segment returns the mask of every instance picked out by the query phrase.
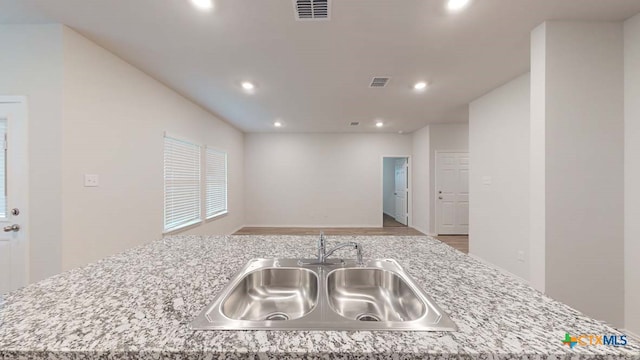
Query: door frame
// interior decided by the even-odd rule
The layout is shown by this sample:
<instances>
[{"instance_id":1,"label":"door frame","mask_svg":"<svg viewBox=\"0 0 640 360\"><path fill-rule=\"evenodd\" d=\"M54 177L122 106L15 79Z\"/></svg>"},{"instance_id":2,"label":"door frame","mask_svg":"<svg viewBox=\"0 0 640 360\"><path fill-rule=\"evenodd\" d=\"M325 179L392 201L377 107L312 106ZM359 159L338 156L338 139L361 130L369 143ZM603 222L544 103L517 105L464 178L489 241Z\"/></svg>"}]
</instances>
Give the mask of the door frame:
<instances>
[{"instance_id":1,"label":"door frame","mask_svg":"<svg viewBox=\"0 0 640 360\"><path fill-rule=\"evenodd\" d=\"M462 153L469 154L469 149L465 150L435 150L434 155L434 183L433 192L434 210L435 218L434 216L435 224L434 223L435 236L439 235L439 222L440 216L441 211L437 197L438 185L438 155L442 153Z\"/></svg>"},{"instance_id":2,"label":"door frame","mask_svg":"<svg viewBox=\"0 0 640 360\"><path fill-rule=\"evenodd\" d=\"M25 181L24 185L27 189L25 193L25 202L21 207L21 218L20 225L24 243L21 247L21 256L23 264L21 274L21 279L19 279L20 287L28 285L30 281L30 264L29 253L30 245L29 226L30 214L29 209L30 195L29 186L30 182L29 173L29 164L25 165L23 177ZM10 96L0 95L0 104L14 104L19 107L18 113L23 123L23 130L26 137L24 146L25 150L24 156L27 162L29 161L29 135L28 98L25 96Z\"/></svg>"},{"instance_id":3,"label":"door frame","mask_svg":"<svg viewBox=\"0 0 640 360\"><path fill-rule=\"evenodd\" d=\"M412 227L412 193L412 160L411 155L382 155L380 161L380 175L379 194L382 200L380 206L379 213L382 214L384 213L384 198L383 200L384 192L384 158L407 158L407 166L408 170L406 176L407 174L407 227ZM381 217L379 221L380 227L383 227L383 221Z\"/></svg>"}]
</instances>

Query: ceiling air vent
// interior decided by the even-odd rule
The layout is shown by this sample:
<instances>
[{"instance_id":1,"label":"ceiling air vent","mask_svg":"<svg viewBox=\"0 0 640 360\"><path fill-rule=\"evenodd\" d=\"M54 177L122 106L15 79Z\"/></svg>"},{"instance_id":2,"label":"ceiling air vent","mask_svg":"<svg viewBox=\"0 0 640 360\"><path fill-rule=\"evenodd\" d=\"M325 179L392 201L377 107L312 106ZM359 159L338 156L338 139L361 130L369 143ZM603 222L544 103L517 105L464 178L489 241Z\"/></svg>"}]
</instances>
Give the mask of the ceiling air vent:
<instances>
[{"instance_id":1,"label":"ceiling air vent","mask_svg":"<svg viewBox=\"0 0 640 360\"><path fill-rule=\"evenodd\" d=\"M385 87L388 83L390 79L390 77L374 77L371 82L370 87L373 88L380 88Z\"/></svg>"},{"instance_id":2,"label":"ceiling air vent","mask_svg":"<svg viewBox=\"0 0 640 360\"><path fill-rule=\"evenodd\" d=\"M360 123L358 122L350 122L350 126L359 126Z\"/></svg>"},{"instance_id":3,"label":"ceiling air vent","mask_svg":"<svg viewBox=\"0 0 640 360\"><path fill-rule=\"evenodd\" d=\"M296 20L300 21L315 20L330 20L330 12L331 0L293 0L293 2L296 14Z\"/></svg>"}]
</instances>

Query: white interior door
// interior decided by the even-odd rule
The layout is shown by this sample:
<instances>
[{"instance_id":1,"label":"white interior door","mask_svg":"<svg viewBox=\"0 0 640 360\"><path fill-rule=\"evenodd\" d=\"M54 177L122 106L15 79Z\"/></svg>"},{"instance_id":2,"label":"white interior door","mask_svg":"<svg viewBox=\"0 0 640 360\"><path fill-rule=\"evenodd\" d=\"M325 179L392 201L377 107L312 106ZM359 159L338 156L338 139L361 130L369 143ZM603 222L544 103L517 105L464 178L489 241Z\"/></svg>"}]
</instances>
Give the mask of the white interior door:
<instances>
[{"instance_id":1,"label":"white interior door","mask_svg":"<svg viewBox=\"0 0 640 360\"><path fill-rule=\"evenodd\" d=\"M14 290L27 284L27 233L28 225L27 221L28 183L27 128L26 99L17 97L0 97L0 294Z\"/></svg>"},{"instance_id":2,"label":"white interior door","mask_svg":"<svg viewBox=\"0 0 640 360\"><path fill-rule=\"evenodd\" d=\"M405 225L408 225L408 208L407 191L408 187L407 166L407 159L395 159L395 193L394 191L395 198L395 220Z\"/></svg>"},{"instance_id":3,"label":"white interior door","mask_svg":"<svg viewBox=\"0 0 640 360\"><path fill-rule=\"evenodd\" d=\"M467 152L439 152L436 157L436 212L437 232L442 235L453 234L468 234L469 229L469 157Z\"/></svg>"}]
</instances>

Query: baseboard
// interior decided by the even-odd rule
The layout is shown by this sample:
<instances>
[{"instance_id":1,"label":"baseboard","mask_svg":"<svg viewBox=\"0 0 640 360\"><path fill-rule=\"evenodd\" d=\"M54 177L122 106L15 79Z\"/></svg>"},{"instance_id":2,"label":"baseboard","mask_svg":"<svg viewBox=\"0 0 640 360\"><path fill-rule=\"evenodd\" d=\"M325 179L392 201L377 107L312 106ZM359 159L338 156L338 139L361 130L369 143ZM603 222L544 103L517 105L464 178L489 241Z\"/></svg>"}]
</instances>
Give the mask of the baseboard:
<instances>
[{"instance_id":1,"label":"baseboard","mask_svg":"<svg viewBox=\"0 0 640 360\"><path fill-rule=\"evenodd\" d=\"M247 226L243 225L238 227L237 228L228 234L228 235L232 235L234 234L243 228Z\"/></svg>"},{"instance_id":2,"label":"baseboard","mask_svg":"<svg viewBox=\"0 0 640 360\"><path fill-rule=\"evenodd\" d=\"M530 286L530 282L527 280L509 271L490 262L474 254L469 253L468 255L474 259L500 272L513 278L518 281Z\"/></svg>"},{"instance_id":3,"label":"baseboard","mask_svg":"<svg viewBox=\"0 0 640 360\"><path fill-rule=\"evenodd\" d=\"M626 329L621 329L621 333L622 331L624 334L629 336L637 341L639 341L640 343L640 335L636 334L635 333L630 331Z\"/></svg>"},{"instance_id":4,"label":"baseboard","mask_svg":"<svg viewBox=\"0 0 640 360\"><path fill-rule=\"evenodd\" d=\"M421 228L414 225L411 225L413 226L409 226L411 227L426 235L428 235L428 232Z\"/></svg>"}]
</instances>

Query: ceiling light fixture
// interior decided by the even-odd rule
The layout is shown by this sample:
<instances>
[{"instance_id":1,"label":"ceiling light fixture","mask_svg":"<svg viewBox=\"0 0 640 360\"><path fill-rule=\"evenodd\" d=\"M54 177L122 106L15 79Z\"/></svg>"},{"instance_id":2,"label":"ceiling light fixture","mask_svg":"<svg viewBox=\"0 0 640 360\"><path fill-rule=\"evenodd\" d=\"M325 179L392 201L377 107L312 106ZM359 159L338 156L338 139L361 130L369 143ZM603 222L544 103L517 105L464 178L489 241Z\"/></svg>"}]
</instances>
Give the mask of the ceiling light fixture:
<instances>
[{"instance_id":1,"label":"ceiling light fixture","mask_svg":"<svg viewBox=\"0 0 640 360\"><path fill-rule=\"evenodd\" d=\"M197 8L201 10L210 10L214 7L213 6L212 0L191 0L192 4Z\"/></svg>"},{"instance_id":2,"label":"ceiling light fixture","mask_svg":"<svg viewBox=\"0 0 640 360\"><path fill-rule=\"evenodd\" d=\"M377 126L375 127L379 127L379 128L384 126L384 123L381 121L377 121L375 125Z\"/></svg>"},{"instance_id":3,"label":"ceiling light fixture","mask_svg":"<svg viewBox=\"0 0 640 360\"><path fill-rule=\"evenodd\" d=\"M470 0L449 0L447 6L447 8L451 11L457 11L462 9L467 6L470 2Z\"/></svg>"},{"instance_id":4,"label":"ceiling light fixture","mask_svg":"<svg viewBox=\"0 0 640 360\"><path fill-rule=\"evenodd\" d=\"M427 87L427 83L422 81L423 82L419 82L415 84L414 84L413 88L416 90L421 91L426 89Z\"/></svg>"},{"instance_id":5,"label":"ceiling light fixture","mask_svg":"<svg viewBox=\"0 0 640 360\"><path fill-rule=\"evenodd\" d=\"M275 121L273 125L276 127L282 127L282 123L279 121Z\"/></svg>"},{"instance_id":6,"label":"ceiling light fixture","mask_svg":"<svg viewBox=\"0 0 640 360\"><path fill-rule=\"evenodd\" d=\"M244 82L240 85L244 88L243 89L250 91L255 89L255 85L253 83L249 82Z\"/></svg>"}]
</instances>

